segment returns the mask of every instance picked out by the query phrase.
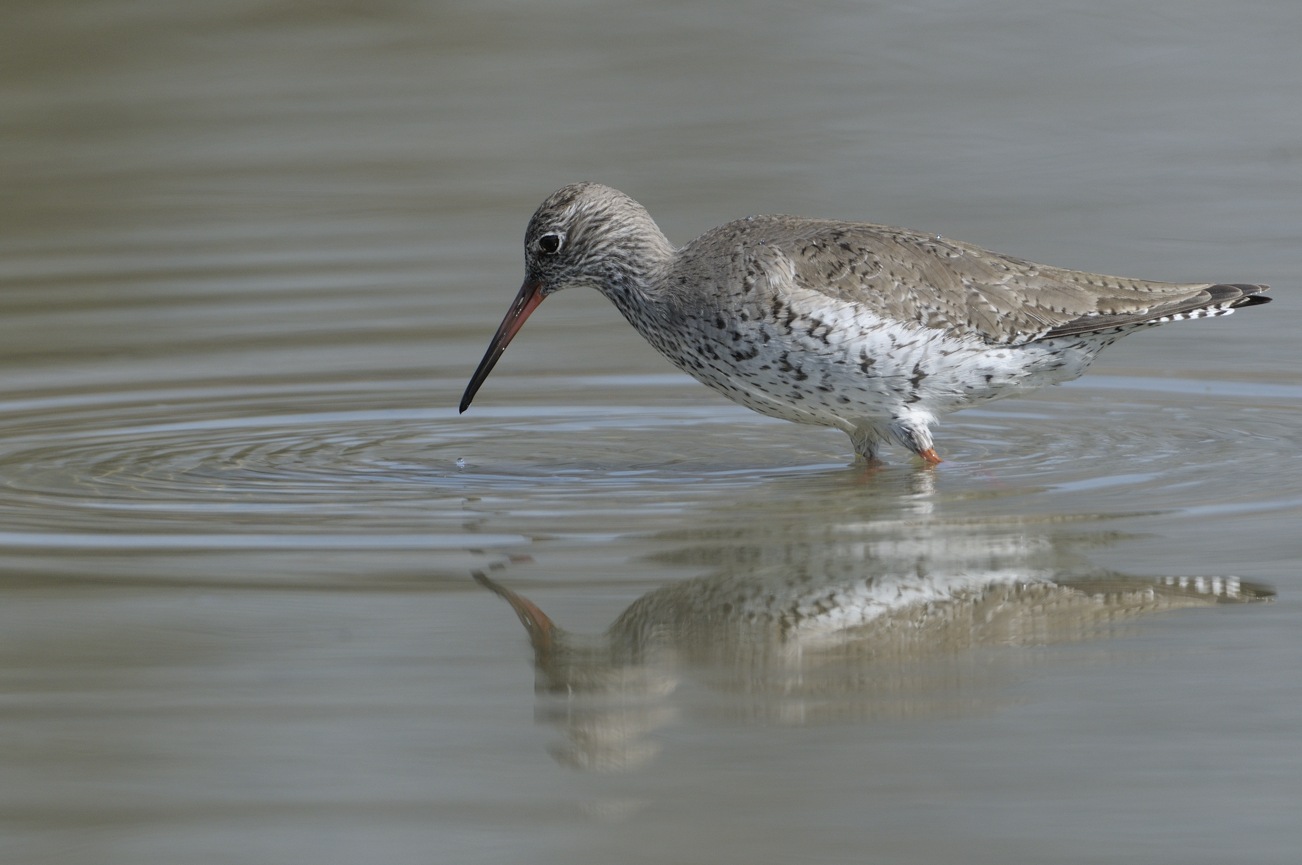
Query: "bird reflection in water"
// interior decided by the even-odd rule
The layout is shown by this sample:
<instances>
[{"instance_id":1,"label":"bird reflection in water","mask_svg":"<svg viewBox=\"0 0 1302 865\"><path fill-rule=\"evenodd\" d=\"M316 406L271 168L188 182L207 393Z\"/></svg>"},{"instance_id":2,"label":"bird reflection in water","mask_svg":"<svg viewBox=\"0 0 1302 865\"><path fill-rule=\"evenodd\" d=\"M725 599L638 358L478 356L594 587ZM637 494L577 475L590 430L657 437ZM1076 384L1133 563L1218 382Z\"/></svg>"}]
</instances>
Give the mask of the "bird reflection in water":
<instances>
[{"instance_id":1,"label":"bird reflection in water","mask_svg":"<svg viewBox=\"0 0 1302 865\"><path fill-rule=\"evenodd\" d=\"M1269 599L1273 590L1232 577L1129 576L1096 568L1073 550L1081 543L1024 524L992 526L988 523L902 525L893 523L831 525L816 539L777 539L757 545L738 537L677 537L689 544L659 558L676 565L709 563L714 570L706 576L672 583L636 599L602 635L575 635L556 625L536 604L480 572L474 578L510 603L525 627L534 651L539 719L562 728L566 740L552 751L560 762L589 770L619 771L643 764L657 752L653 732L698 707L700 693L727 695L710 703L710 711L772 723L797 724L973 711L996 701L994 687L1019 665L1007 647L1039 647L1107 636L1134 617L1171 610ZM1021 660L1043 659L1038 653L1022 651Z\"/></svg>"}]
</instances>

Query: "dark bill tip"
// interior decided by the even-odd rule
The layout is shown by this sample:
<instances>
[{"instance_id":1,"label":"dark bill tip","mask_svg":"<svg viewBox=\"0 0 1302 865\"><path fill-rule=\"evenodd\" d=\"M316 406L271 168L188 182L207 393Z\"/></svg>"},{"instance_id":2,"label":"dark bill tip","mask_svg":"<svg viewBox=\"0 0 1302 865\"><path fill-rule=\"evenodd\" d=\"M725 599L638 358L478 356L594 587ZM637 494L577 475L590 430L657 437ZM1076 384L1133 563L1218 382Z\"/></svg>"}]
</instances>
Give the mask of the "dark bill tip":
<instances>
[{"instance_id":1,"label":"dark bill tip","mask_svg":"<svg viewBox=\"0 0 1302 865\"><path fill-rule=\"evenodd\" d=\"M513 338L533 311L543 301L542 285L539 281L526 278L491 341L486 352L472 376L459 404L459 413L464 413Z\"/></svg>"}]
</instances>

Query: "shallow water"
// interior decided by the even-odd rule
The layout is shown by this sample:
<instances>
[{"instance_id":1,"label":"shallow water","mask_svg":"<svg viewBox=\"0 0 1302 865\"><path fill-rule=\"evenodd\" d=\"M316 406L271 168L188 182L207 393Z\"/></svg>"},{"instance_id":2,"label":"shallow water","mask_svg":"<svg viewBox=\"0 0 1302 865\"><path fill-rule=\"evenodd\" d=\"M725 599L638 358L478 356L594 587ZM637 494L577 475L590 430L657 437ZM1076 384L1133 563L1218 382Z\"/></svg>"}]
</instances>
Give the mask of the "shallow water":
<instances>
[{"instance_id":1,"label":"shallow water","mask_svg":"<svg viewBox=\"0 0 1302 865\"><path fill-rule=\"evenodd\" d=\"M1297 629L1302 489L1302 376L1295 361L1300 63L1291 41L1302 16L1292 5L1118 4L1065 13L1030 4L911 4L906 8L577 4L373 4L362 10L257 4L191 7L145 2L16 7L5 14L0 163L9 199L0 217L0 861L23 862L923 862L1293 862L1302 843ZM535 315L464 417L454 405L520 279L519 240L530 211L554 186L584 177L616 184L644 202L676 241L748 211L790 211L912 225L1042 261L1142 276L1274 283L1273 305L1142 334L1114 346L1080 382L948 417L936 433L945 464L925 471L896 451L882 470L853 467L844 435L771 421L729 404L669 368L594 293L556 296Z\"/></svg>"}]
</instances>

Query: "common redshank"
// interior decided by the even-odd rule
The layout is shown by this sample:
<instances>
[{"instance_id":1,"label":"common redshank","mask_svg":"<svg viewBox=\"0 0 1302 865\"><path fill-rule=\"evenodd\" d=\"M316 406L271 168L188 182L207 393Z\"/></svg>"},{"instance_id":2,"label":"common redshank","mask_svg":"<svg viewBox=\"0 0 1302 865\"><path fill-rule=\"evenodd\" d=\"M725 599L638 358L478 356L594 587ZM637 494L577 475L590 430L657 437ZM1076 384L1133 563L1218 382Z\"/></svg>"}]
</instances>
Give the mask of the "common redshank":
<instances>
[{"instance_id":1,"label":"common redshank","mask_svg":"<svg viewBox=\"0 0 1302 865\"><path fill-rule=\"evenodd\" d=\"M587 286L602 292L650 344L683 371L734 401L763 414L796 422L838 428L848 434L858 457L874 462L883 443L896 442L931 464L940 463L929 428L942 414L1080 376L1101 350L1131 331L1165 322L1229 314L1237 308L1268 302L1265 285L1156 282L1049 267L927 233L883 225L785 216L754 216L726 223L676 250L639 202L608 186L584 182L565 186L548 197L532 216L525 237L526 277L466 389L458 408L463 413L524 322L545 298L566 287Z\"/></svg>"}]
</instances>

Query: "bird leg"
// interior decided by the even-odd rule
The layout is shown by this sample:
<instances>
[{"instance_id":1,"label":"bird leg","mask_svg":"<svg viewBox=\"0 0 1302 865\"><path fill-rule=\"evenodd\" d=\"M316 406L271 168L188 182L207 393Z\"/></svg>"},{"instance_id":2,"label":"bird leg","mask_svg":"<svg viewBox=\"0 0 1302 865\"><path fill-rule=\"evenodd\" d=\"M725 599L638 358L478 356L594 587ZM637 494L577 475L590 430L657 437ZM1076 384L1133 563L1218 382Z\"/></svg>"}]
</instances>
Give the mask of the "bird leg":
<instances>
[{"instance_id":1,"label":"bird leg","mask_svg":"<svg viewBox=\"0 0 1302 865\"><path fill-rule=\"evenodd\" d=\"M891 433L898 442L916 454L929 464L934 466L942 461L934 449L932 437L929 430L929 422L935 419L931 417L919 414L898 416L890 423Z\"/></svg>"}]
</instances>

